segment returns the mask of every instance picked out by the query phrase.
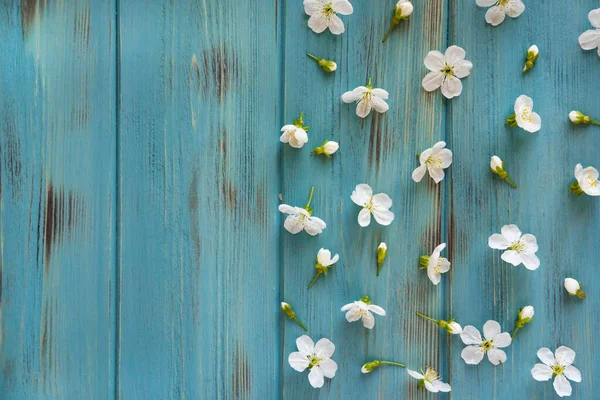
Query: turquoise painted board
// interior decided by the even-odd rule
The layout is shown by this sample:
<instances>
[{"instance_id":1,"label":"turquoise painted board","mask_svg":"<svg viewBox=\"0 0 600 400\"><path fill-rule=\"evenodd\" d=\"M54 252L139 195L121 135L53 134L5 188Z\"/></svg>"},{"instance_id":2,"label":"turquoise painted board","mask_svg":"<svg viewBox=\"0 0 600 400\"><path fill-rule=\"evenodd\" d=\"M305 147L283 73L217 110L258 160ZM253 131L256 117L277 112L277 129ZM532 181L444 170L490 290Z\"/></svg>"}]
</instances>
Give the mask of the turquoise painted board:
<instances>
[{"instance_id":1,"label":"turquoise painted board","mask_svg":"<svg viewBox=\"0 0 600 400\"><path fill-rule=\"evenodd\" d=\"M110 2L69 1L65 2L2 2L0 10L0 350L0 399L110 399L114 394L115 321L114 275L115 271L116 132L115 75L116 69L115 6Z\"/></svg>"},{"instance_id":2,"label":"turquoise painted board","mask_svg":"<svg viewBox=\"0 0 600 400\"><path fill-rule=\"evenodd\" d=\"M578 198L566 192L576 163L600 166L595 150L599 127L574 127L566 117L575 108L599 117L600 62L595 52L582 52L576 38L590 27L586 13L599 6L591 0L573 0L567 9L528 1L526 13L497 27L488 26L474 1L416 1L414 13L381 44L395 2L352 1L354 14L342 18L347 32L339 36L311 32L301 1L109 1L105 2L26 0L0 4L0 399L332 398L454 398L459 399L556 398L551 383L534 382L530 374L538 347L572 346L584 382L574 385L573 398L593 399L600 344L594 333L600 326L594 312L600 305L595 263L599 259L600 205L591 197ZM414 315L415 311L481 328L488 319L498 320L506 331L513 331L517 310L528 303L536 308L535 320L520 331L504 365L467 366L461 358L462 342ZM302 330L278 311L282 300L290 302L314 340L327 336L336 344L337 376L318 391L286 363ZM427 51L445 50L451 43L463 47L474 66L460 97L450 100L421 88ZM488 237L510 222L538 238L541 267L533 272L506 264L487 244ZM358 208L350 199L353 188L363 182L391 196L396 220L389 226L357 227ZM401 368L383 367L369 375L360 374L360 365L375 358L393 359L417 370L431 364L453 386L451 394L434 395L424 391ZM420 152L442 139L454 153L454 163L438 186L427 177L418 185L410 178ZM304 205L314 184L313 212L328 225L319 237L286 233L278 204ZM368 81L389 91L389 112L358 119L353 104L342 103L340 95ZM531 95L544 122L536 135L503 126L519 94ZM388 312L370 331L346 321L340 307L367 294ZM445 241L452 268L436 288L418 268L418 257ZM279 142L279 129L303 112L309 131L309 143L299 151ZM340 261L308 290L317 252L322 246L340 254ZM519 188L514 190L488 171L492 154L501 155ZM561 283L568 275L583 281L589 297L582 302L567 296ZM341 149L330 160L308 154L325 140L338 140ZM535 42L541 50L540 60L526 76L521 74L526 49ZM326 75L306 53L336 60L339 70ZM375 248L384 240L390 249L380 276L376 277Z\"/></svg>"}]
</instances>

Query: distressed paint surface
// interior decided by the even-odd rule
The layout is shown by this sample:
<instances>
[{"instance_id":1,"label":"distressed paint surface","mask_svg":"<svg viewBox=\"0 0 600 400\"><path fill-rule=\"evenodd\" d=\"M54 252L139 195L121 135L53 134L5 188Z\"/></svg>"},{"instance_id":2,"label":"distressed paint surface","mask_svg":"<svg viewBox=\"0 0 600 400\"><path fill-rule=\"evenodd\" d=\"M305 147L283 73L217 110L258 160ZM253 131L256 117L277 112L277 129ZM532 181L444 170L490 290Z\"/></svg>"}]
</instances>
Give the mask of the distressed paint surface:
<instances>
[{"instance_id":1,"label":"distressed paint surface","mask_svg":"<svg viewBox=\"0 0 600 400\"><path fill-rule=\"evenodd\" d=\"M354 14L343 18L347 31L340 36L310 32L301 1L82 1L23 0L0 3L0 399L324 398L454 398L459 399L556 398L551 383L536 382L529 376L539 347L572 346L584 382L574 385L573 399L593 399L600 344L594 333L600 326L594 312L600 305L594 266L599 257L600 205L594 198L569 195L575 163L600 166L595 150L598 127L573 127L566 115L574 108L599 117L600 63L595 52L583 52L576 43L579 34L590 28L586 15L596 4L591 0L574 0L567 9L529 2L523 16L491 28L474 1L416 1L413 16L395 29L386 44L379 43L391 18L394 2L353 1ZM536 308L535 320L519 333L504 365L467 366L460 357L462 342L414 315L415 310L480 328L490 318L512 333L518 308L529 304ZM315 340L328 336L336 345L337 376L318 391L310 387L306 375L292 371L286 360L302 330L279 312L279 301L289 301ZM423 60L429 50L443 50L453 43L464 48L474 66L460 97L452 100L422 90ZM532 272L506 264L487 244L488 237L510 222L537 236L542 267ZM357 227L358 208L349 197L359 182L392 196L395 221L389 226ZM432 395L419 389L402 368L384 367L369 375L360 374L360 365L375 358L393 359L417 370L431 364L453 386L452 394ZM456 157L444 181L436 186L428 176L417 185L410 178L418 153L444 139ZM339 96L366 81L390 91L390 111L361 120ZM328 223L319 237L285 232L279 202L303 207L314 184L313 212ZM502 125L519 94L531 95L544 122L537 135ZM340 307L367 294L388 312L371 331L346 322ZM452 269L435 288L418 268L418 259L444 241ZM304 112L310 143L298 151L278 142L279 128ZM340 254L340 261L308 291L316 255L321 246ZM489 172L489 157L501 155L519 188L514 190ZM589 297L582 302L567 296L561 284L566 275L582 281ZM325 140L338 140L341 150L329 160L308 154ZM522 77L525 50L535 42L542 53L534 69ZM304 52L337 61L338 71L326 75ZM380 277L376 277L375 251L382 240L390 249Z\"/></svg>"}]
</instances>

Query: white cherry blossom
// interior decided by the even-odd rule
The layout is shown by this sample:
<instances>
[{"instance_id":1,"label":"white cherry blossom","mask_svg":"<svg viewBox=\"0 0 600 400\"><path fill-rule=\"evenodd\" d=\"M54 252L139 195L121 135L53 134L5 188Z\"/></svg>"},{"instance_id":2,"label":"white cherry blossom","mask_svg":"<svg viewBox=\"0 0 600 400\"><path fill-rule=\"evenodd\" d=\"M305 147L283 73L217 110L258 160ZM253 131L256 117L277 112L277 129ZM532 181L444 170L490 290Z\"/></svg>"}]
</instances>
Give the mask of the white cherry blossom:
<instances>
[{"instance_id":1,"label":"white cherry blossom","mask_svg":"<svg viewBox=\"0 0 600 400\"><path fill-rule=\"evenodd\" d=\"M521 95L516 100L514 106L514 114L507 118L506 124L515 127L517 126L531 133L535 133L541 129L541 118L537 113L533 111L533 100L529 97L525 95Z\"/></svg>"},{"instance_id":2,"label":"white cherry blossom","mask_svg":"<svg viewBox=\"0 0 600 400\"><path fill-rule=\"evenodd\" d=\"M588 30L579 36L579 44L583 50L593 50L597 48L598 57L600 54L600 8L593 10L589 12L588 17L590 23L595 29Z\"/></svg>"},{"instance_id":3,"label":"white cherry blossom","mask_svg":"<svg viewBox=\"0 0 600 400\"><path fill-rule=\"evenodd\" d=\"M443 180L445 176L443 169L448 168L452 163L452 154L451 150L445 148L446 144L443 140L435 144L432 148L428 148L419 155L418 154L420 166L415 169L412 174L412 179L416 182L420 182L427 171L429 174L436 184Z\"/></svg>"},{"instance_id":4,"label":"white cherry blossom","mask_svg":"<svg viewBox=\"0 0 600 400\"><path fill-rule=\"evenodd\" d=\"M582 378L580 371L572 365L574 361L576 354L573 350L565 346L560 346L553 355L551 350L545 347L538 349L537 356L543 362L535 364L531 371L532 377L538 381L548 381L554 377L553 387L559 397L571 396L572 388L569 380L576 382L581 382Z\"/></svg>"},{"instance_id":5,"label":"white cherry blossom","mask_svg":"<svg viewBox=\"0 0 600 400\"><path fill-rule=\"evenodd\" d=\"M407 370L408 374L412 377L419 380L419 387L424 387L430 392L436 393L441 392L451 392L451 387L448 383L443 383L440 376L434 369L430 367L426 367L425 372L421 373L408 369Z\"/></svg>"},{"instance_id":6,"label":"white cherry blossom","mask_svg":"<svg viewBox=\"0 0 600 400\"><path fill-rule=\"evenodd\" d=\"M309 235L314 236L321 233L326 227L326 223L320 218L313 216L304 208L291 206L286 204L282 204L278 207L279 211L288 215L285 220L284 226L287 231L293 234L297 234L303 230L307 232Z\"/></svg>"},{"instance_id":7,"label":"white cherry blossom","mask_svg":"<svg viewBox=\"0 0 600 400\"><path fill-rule=\"evenodd\" d=\"M469 75L473 65L470 61L465 60L465 50L460 47L455 45L448 47L444 54L438 51L430 51L423 62L430 72L425 76L422 82L423 88L429 92L433 91L441 87L442 94L449 99L460 95L462 91L462 84L461 79Z\"/></svg>"},{"instance_id":8,"label":"white cherry blossom","mask_svg":"<svg viewBox=\"0 0 600 400\"><path fill-rule=\"evenodd\" d=\"M584 193L590 196L600 196L600 187L599 174L598 170L593 167L589 166L584 169L581 164L577 164L575 168L574 173L576 180L571 186L570 191L578 195L583 195Z\"/></svg>"},{"instance_id":9,"label":"white cherry blossom","mask_svg":"<svg viewBox=\"0 0 600 400\"><path fill-rule=\"evenodd\" d=\"M362 319L363 325L366 329L373 329L375 322L374 316L370 313L372 312L381 316L385 316L386 314L385 310L379 306L371 304L370 296L365 296L357 301L344 305L341 309L341 311L347 311L345 316L348 322L353 322Z\"/></svg>"},{"instance_id":10,"label":"white cherry blossom","mask_svg":"<svg viewBox=\"0 0 600 400\"><path fill-rule=\"evenodd\" d=\"M288 362L293 369L299 372L303 372L308 368L310 371L308 378L311 385L315 388L319 388L323 386L324 382L324 377L331 379L335 376L338 367L336 362L331 359L336 347L329 339L325 338L320 339L315 345L312 339L308 335L304 335L295 340L299 352L292 352L288 358Z\"/></svg>"},{"instance_id":11,"label":"white cherry blossom","mask_svg":"<svg viewBox=\"0 0 600 400\"><path fill-rule=\"evenodd\" d=\"M446 244L442 243L435 248L431 256L421 256L420 259L421 269L426 269L428 277L434 285L438 285L441 280L441 274L449 271L451 264L446 258L440 256L441 251L446 248Z\"/></svg>"},{"instance_id":12,"label":"white cherry blossom","mask_svg":"<svg viewBox=\"0 0 600 400\"><path fill-rule=\"evenodd\" d=\"M351 91L345 92L342 96L342 100L346 103L350 103L357 102L356 115L362 118L364 118L369 115L372 109L380 113L384 113L388 111L389 107L385 100L389 98L389 94L386 90L379 88L373 88L371 82L371 78L366 86L360 86Z\"/></svg>"},{"instance_id":13,"label":"white cherry blossom","mask_svg":"<svg viewBox=\"0 0 600 400\"><path fill-rule=\"evenodd\" d=\"M381 193L373 195L373 192L370 186L366 184L358 184L352 193L351 198L354 203L362 207L363 207L358 216L358 222L361 227L365 227L369 225L371 221L371 215L373 215L376 221L380 224L386 226L390 224L394 219L394 213L389 210L392 205L392 200L387 194Z\"/></svg>"},{"instance_id":14,"label":"white cherry blossom","mask_svg":"<svg viewBox=\"0 0 600 400\"><path fill-rule=\"evenodd\" d=\"M304 0L304 9L306 14L311 16L308 21L308 26L316 33L321 33L327 29L329 29L332 34L338 35L344 32L345 30L343 21L336 14L349 15L353 13L353 8L350 2L346 0Z\"/></svg>"},{"instance_id":15,"label":"white cherry blossom","mask_svg":"<svg viewBox=\"0 0 600 400\"><path fill-rule=\"evenodd\" d=\"M501 24L505 19L506 15L512 18L516 18L522 14L525 9L525 6L521 0L476 0L476 4L481 7L490 7L485 15L486 22L494 26Z\"/></svg>"},{"instance_id":16,"label":"white cherry blossom","mask_svg":"<svg viewBox=\"0 0 600 400\"><path fill-rule=\"evenodd\" d=\"M516 267L522 263L528 270L536 270L540 265L540 261L536 254L538 248L536 236L529 234L522 235L517 225L511 224L502 227L501 234L494 234L489 237L488 242L489 246L494 249L505 250L501 257L505 261Z\"/></svg>"},{"instance_id":17,"label":"white cherry blossom","mask_svg":"<svg viewBox=\"0 0 600 400\"><path fill-rule=\"evenodd\" d=\"M474 365L479 364L486 353L490 362L495 365L505 362L507 358L506 353L501 349L509 346L512 341L510 334L506 332L501 333L501 328L499 323L490 319L483 326L484 339L482 339L480 332L474 326L465 326L460 335L464 344L469 345L461 351L461 356L466 363Z\"/></svg>"}]
</instances>

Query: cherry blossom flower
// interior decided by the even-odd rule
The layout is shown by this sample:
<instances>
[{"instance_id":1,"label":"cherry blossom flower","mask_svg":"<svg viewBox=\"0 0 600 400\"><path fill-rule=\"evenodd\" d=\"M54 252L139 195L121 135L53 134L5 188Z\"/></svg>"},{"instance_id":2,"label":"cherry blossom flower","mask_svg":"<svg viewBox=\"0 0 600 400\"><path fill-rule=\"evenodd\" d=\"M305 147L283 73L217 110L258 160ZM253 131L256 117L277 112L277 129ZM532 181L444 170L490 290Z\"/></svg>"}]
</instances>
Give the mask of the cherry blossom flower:
<instances>
[{"instance_id":1,"label":"cherry blossom flower","mask_svg":"<svg viewBox=\"0 0 600 400\"><path fill-rule=\"evenodd\" d=\"M476 4L481 7L490 7L485 15L486 22L494 26L501 24L505 19L506 15L512 18L516 18L522 14L525 9L525 6L521 0L476 0Z\"/></svg>"},{"instance_id":2,"label":"cherry blossom flower","mask_svg":"<svg viewBox=\"0 0 600 400\"><path fill-rule=\"evenodd\" d=\"M559 397L571 396L572 388L569 380L580 383L582 379L580 371L572 365L577 354L571 348L564 346L560 346L553 355L551 350L545 347L539 349L537 353L538 357L543 363L537 363L531 370L532 377L538 381L548 381L554 377L553 387Z\"/></svg>"},{"instance_id":3,"label":"cherry blossom flower","mask_svg":"<svg viewBox=\"0 0 600 400\"><path fill-rule=\"evenodd\" d=\"M287 231L293 234L296 234L304 230L310 235L314 236L321 233L326 227L326 223L321 219L312 215L312 209L310 206L314 192L314 185L311 190L308 202L303 208L295 207L285 204L279 205L279 211L288 215L284 222L284 226Z\"/></svg>"},{"instance_id":4,"label":"cherry blossom flower","mask_svg":"<svg viewBox=\"0 0 600 400\"><path fill-rule=\"evenodd\" d=\"M465 60L465 50L460 47L455 45L448 47L444 55L438 51L430 51L423 62L430 72L425 76L422 82L423 88L429 92L433 91L441 87L441 92L446 98L450 99L461 94L462 90L462 84L461 79L469 75L473 65L470 61Z\"/></svg>"},{"instance_id":5,"label":"cherry blossom flower","mask_svg":"<svg viewBox=\"0 0 600 400\"><path fill-rule=\"evenodd\" d=\"M386 90L379 88L373 88L371 78L365 86L360 86L351 91L345 92L342 96L342 100L346 103L350 103L357 102L356 115L362 118L368 116L372 109L380 113L384 113L388 111L389 107L385 100L389 98L389 94Z\"/></svg>"},{"instance_id":6,"label":"cherry blossom flower","mask_svg":"<svg viewBox=\"0 0 600 400\"><path fill-rule=\"evenodd\" d=\"M572 183L569 190L570 192L580 196L587 193L590 196L600 196L600 187L599 174L598 170L590 166L584 169L581 164L577 164L574 171L576 181Z\"/></svg>"},{"instance_id":7,"label":"cherry blossom flower","mask_svg":"<svg viewBox=\"0 0 600 400\"><path fill-rule=\"evenodd\" d=\"M371 220L371 215L373 215L376 221L380 224L386 226L390 224L394 219L394 213L388 210L392 205L392 200L387 194L381 193L373 195L371 187L366 184L358 184L352 193L351 198L354 203L362 207L363 207L358 216L358 222L361 227L365 227L369 225Z\"/></svg>"},{"instance_id":8,"label":"cherry blossom flower","mask_svg":"<svg viewBox=\"0 0 600 400\"><path fill-rule=\"evenodd\" d=\"M446 144L443 140L436 143L433 147L427 149L416 156L419 158L420 166L413 171L412 178L415 182L420 182L424 176L425 172L429 172L429 174L436 184L443 180L445 176L443 169L448 168L452 163L452 152L448 149L445 148Z\"/></svg>"},{"instance_id":9,"label":"cherry blossom flower","mask_svg":"<svg viewBox=\"0 0 600 400\"><path fill-rule=\"evenodd\" d=\"M523 235L516 225L512 224L503 226L501 230L501 234L494 234L489 237L488 242L489 246L493 249L507 250L501 255L501 259L515 266L522 264L529 270L534 270L538 268L540 264L540 260L535 254L538 250L537 240L535 236L528 234Z\"/></svg>"},{"instance_id":10,"label":"cherry blossom flower","mask_svg":"<svg viewBox=\"0 0 600 400\"><path fill-rule=\"evenodd\" d=\"M318 252L316 258L317 262L315 266L316 271L313 279L308 286L309 289L315 282L321 274L327 276L329 268L333 267L333 266L339 259L339 255L335 253L335 256L331 257L331 253L328 249L321 248Z\"/></svg>"},{"instance_id":11,"label":"cherry blossom flower","mask_svg":"<svg viewBox=\"0 0 600 400\"><path fill-rule=\"evenodd\" d=\"M304 0L304 9L306 14L311 16L308 21L308 26L316 33L321 33L327 29L329 29L332 34L338 35L344 32L345 30L343 22L336 14L349 15L353 13L353 8L350 2L346 0Z\"/></svg>"},{"instance_id":12,"label":"cherry blossom flower","mask_svg":"<svg viewBox=\"0 0 600 400\"><path fill-rule=\"evenodd\" d=\"M299 352L292 352L287 359L291 367L298 372L302 372L308 368L310 371L308 378L311 385L315 388L321 388L324 383L324 377L331 379L334 377L338 367L336 363L331 358L335 350L335 345L329 339L325 338L320 339L315 345L312 339L308 335L303 335L295 341Z\"/></svg>"},{"instance_id":13,"label":"cherry blossom flower","mask_svg":"<svg viewBox=\"0 0 600 400\"><path fill-rule=\"evenodd\" d=\"M441 274L449 271L451 264L446 258L440 256L441 251L445 249L446 245L444 242L435 248L431 256L424 255L420 257L419 261L421 266L420 269L426 269L428 277L434 285L438 285L441 280Z\"/></svg>"},{"instance_id":14,"label":"cherry blossom flower","mask_svg":"<svg viewBox=\"0 0 600 400\"><path fill-rule=\"evenodd\" d=\"M391 24L390 25L382 40L382 43L385 42L393 29L396 26L403 20L408 20L408 18L412 13L414 8L411 2L407 0L399 0L395 6Z\"/></svg>"},{"instance_id":15,"label":"cherry blossom flower","mask_svg":"<svg viewBox=\"0 0 600 400\"><path fill-rule=\"evenodd\" d=\"M579 36L579 44L583 50L593 50L597 48L598 56L600 56L600 8L593 10L589 12L588 17L590 23L595 29L588 30Z\"/></svg>"},{"instance_id":16,"label":"cherry blossom flower","mask_svg":"<svg viewBox=\"0 0 600 400\"><path fill-rule=\"evenodd\" d=\"M533 319L534 313L534 307L529 305L524 307L518 311L518 318L516 323L516 327L511 337L513 340L517 332Z\"/></svg>"},{"instance_id":17,"label":"cherry blossom flower","mask_svg":"<svg viewBox=\"0 0 600 400\"><path fill-rule=\"evenodd\" d=\"M289 143L291 147L298 148L302 148L304 144L308 142L308 137L307 132L310 127L308 126L304 126L303 116L305 112L301 112L298 119L294 120L292 124L285 125L280 129L283 133L280 137L280 141L283 143Z\"/></svg>"},{"instance_id":18,"label":"cherry blossom flower","mask_svg":"<svg viewBox=\"0 0 600 400\"><path fill-rule=\"evenodd\" d=\"M509 346L512 341L510 334L506 332L501 333L501 328L499 323L490 319L484 325L483 329L484 335L483 340L479 331L474 327L469 325L464 328L460 336L464 344L469 345L461 351L461 356L467 364L475 365L480 363L486 353L490 362L495 365L505 362L507 358L506 353L501 349Z\"/></svg>"},{"instance_id":19,"label":"cherry blossom flower","mask_svg":"<svg viewBox=\"0 0 600 400\"><path fill-rule=\"evenodd\" d=\"M452 387L448 384L441 381L441 377L439 375L434 369L430 367L426 367L425 372L421 373L408 369L407 370L408 374L412 377L419 380L418 388L424 387L430 392L436 393L441 392L450 392Z\"/></svg>"},{"instance_id":20,"label":"cherry blossom flower","mask_svg":"<svg viewBox=\"0 0 600 400\"><path fill-rule=\"evenodd\" d=\"M541 118L537 113L533 112L533 100L529 97L525 95L521 95L516 99L514 107L514 113L507 118L506 125L513 127L519 127L531 133L535 133L541 129Z\"/></svg>"},{"instance_id":21,"label":"cherry blossom flower","mask_svg":"<svg viewBox=\"0 0 600 400\"><path fill-rule=\"evenodd\" d=\"M363 326L368 329L373 329L375 322L374 316L370 312L383 316L387 315L385 311L382 307L371 304L370 296L365 296L357 301L344 305L341 309L341 311L347 311L346 315L345 315L348 322L354 322L362 318Z\"/></svg>"}]
</instances>

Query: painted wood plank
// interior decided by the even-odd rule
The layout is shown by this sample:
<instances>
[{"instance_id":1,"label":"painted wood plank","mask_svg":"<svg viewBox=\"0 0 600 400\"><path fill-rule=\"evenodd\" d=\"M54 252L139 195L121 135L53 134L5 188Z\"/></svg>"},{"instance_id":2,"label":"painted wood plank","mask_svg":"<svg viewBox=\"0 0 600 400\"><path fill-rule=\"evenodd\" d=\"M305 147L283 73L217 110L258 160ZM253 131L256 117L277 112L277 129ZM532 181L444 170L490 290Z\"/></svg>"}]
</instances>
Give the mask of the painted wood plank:
<instances>
[{"instance_id":1,"label":"painted wood plank","mask_svg":"<svg viewBox=\"0 0 600 400\"><path fill-rule=\"evenodd\" d=\"M72 1L68 4L43 1L4 2L0 13L0 321L0 399L112 398L114 391L114 270L115 186L115 8L111 2Z\"/></svg>"},{"instance_id":2,"label":"painted wood plank","mask_svg":"<svg viewBox=\"0 0 600 400\"><path fill-rule=\"evenodd\" d=\"M437 186L427 179L417 185L411 178L412 170L418 166L416 155L445 137L444 105L439 93L429 94L421 89L424 54L445 45L447 28L446 5L433 1L415 2L415 10L409 22L403 22L383 45L381 40L391 20L395 1L386 1L375 6L365 1L353 1L354 14L343 18L347 30L341 37L326 33L318 35L309 30L301 2L285 2L285 88L284 119L287 124L304 110L306 124L311 126L308 144L299 151L282 144L282 193L285 204L305 205L311 185L315 185L314 214L324 219L328 225L320 236L310 237L304 233L294 236L282 230L283 297L294 306L310 328L308 333L315 341L325 336L336 344L334 358L339 367L336 377L319 390L311 388L305 374L294 371L287 363L287 356L296 349L294 340L304 332L292 323L284 324L283 392L280 398L397 398L426 398L425 394L402 368L383 367L369 375L360 374L362 363L375 359L394 359L418 370L429 364L444 371L446 333L415 316L415 310L443 318L444 286L434 287L419 268L418 259L446 239L442 205L446 182ZM374 220L368 228L359 228L356 218L360 209L349 198L356 185L367 182L377 192L391 195L396 218L389 227L378 226ZM388 113L370 115L363 121L355 115L355 105L344 104L340 97L346 91L365 84L371 76L375 85L390 91ZM388 312L387 317L377 317L374 329L370 332L359 323L348 324L340 307L367 294ZM306 286L314 275L315 256L321 246L341 255L340 260L326 278L320 278L310 290ZM339 141L341 150L329 160L310 156L308 152L327 139ZM311 60L304 55L306 51L338 62L338 71L327 75ZM389 254L380 276L376 276L375 250L382 240L388 244Z\"/></svg>"},{"instance_id":3,"label":"painted wood plank","mask_svg":"<svg viewBox=\"0 0 600 400\"><path fill-rule=\"evenodd\" d=\"M464 47L474 66L472 75L466 79L463 94L449 104L448 141L455 155L450 180L452 187L447 218L451 240L450 252L453 263L451 301L447 306L462 323L475 325L480 329L488 318L498 320L505 330L513 330L518 309L528 304L534 305L536 312L533 322L520 331L508 352L507 364L494 368L486 359L478 367L466 366L460 356L463 345L456 341L452 343L450 354L454 398L466 399L527 398L534 399L557 398L551 384L534 381L529 371L538 360L535 353L541 347L569 346L577 352L575 364L583 374L583 383L573 383L573 398L592 399L598 375L594 368L599 362L597 331L600 323L594 312L599 307L598 277L593 268L599 257L597 238L600 233L600 211L597 199L587 197L579 198L567 192L576 163L597 166L600 161L596 154L598 129L572 126L567 117L572 108L600 115L598 99L600 63L597 55L579 49L577 37L588 28L587 13L599 4L591 0L575 0L565 10L546 2L526 2L527 10L516 20L508 19L495 29L484 22L485 11L470 2L453 1L451 42ZM537 235L541 265L536 271L511 266L500 259L501 252L487 247L488 236L510 223L517 224L524 233ZM533 98L535 110L542 116L542 130L534 134L503 126L504 120L512 111L515 99L523 93ZM489 160L494 153L505 159L507 169L519 187L515 190L489 173ZM561 283L567 275L583 281L589 292L589 298L583 301L568 297ZM537 43L541 54L536 66L526 76L521 74L527 47Z\"/></svg>"},{"instance_id":4,"label":"painted wood plank","mask_svg":"<svg viewBox=\"0 0 600 400\"><path fill-rule=\"evenodd\" d=\"M277 215L278 149L276 123L278 102L276 7L273 2L208 1L161 2L120 2L121 65L120 142L120 299L119 398L276 398L279 377L278 310L278 219Z\"/></svg>"}]
</instances>

